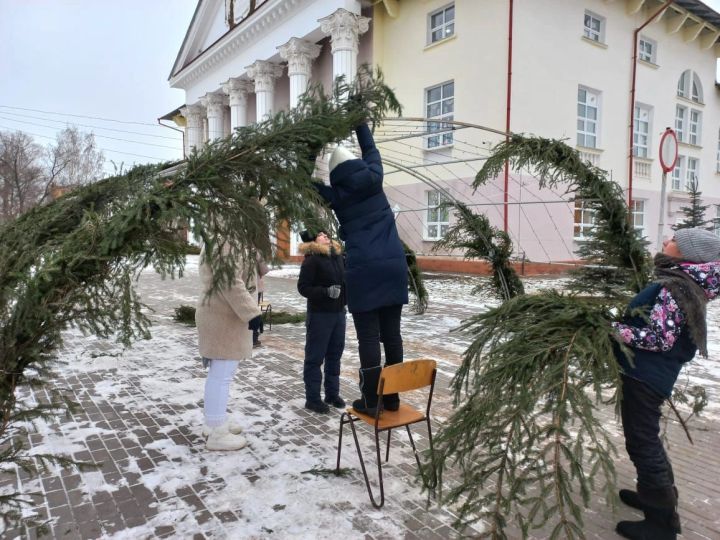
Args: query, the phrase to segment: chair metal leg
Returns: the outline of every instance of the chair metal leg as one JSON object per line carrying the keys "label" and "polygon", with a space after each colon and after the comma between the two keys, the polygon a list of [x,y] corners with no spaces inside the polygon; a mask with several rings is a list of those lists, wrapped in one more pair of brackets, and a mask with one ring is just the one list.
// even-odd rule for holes
{"label": "chair metal leg", "polygon": [[378,472],[380,488],[380,500],[379,505],[375,500],[372,491],[358,439],[352,416],[348,415],[348,421],[350,424],[354,439],[363,474],[370,499],[373,506],[378,509],[384,505],[384,489],[382,473],[382,462],[380,458],[380,450],[379,445],[378,432],[375,432],[375,436],[377,455]]}
{"label": "chair metal leg", "polygon": [[421,466],[420,461],[419,454],[416,448],[409,425],[405,425],[410,440],[415,457],[418,467],[419,470],[421,470]]}
{"label": "chair metal leg", "polygon": [[337,461],[336,466],[336,473],[339,473],[340,469],[340,461],[342,445],[342,439],[344,426],[347,422],[344,418],[348,416],[347,413],[342,413],[340,420],[339,438],[338,443]]}
{"label": "chair metal leg", "polygon": [[429,416],[426,420],[429,440],[430,454],[432,462],[432,476],[431,483],[427,482],[423,476],[423,479],[428,486],[428,487],[434,489],[437,485],[437,477],[435,465],[434,460],[435,460],[432,433],[430,419]]}
{"label": "chair metal leg", "polygon": [[385,462],[388,462],[389,458],[390,445],[391,439],[391,429],[388,429],[388,434],[386,450],[386,455]]}

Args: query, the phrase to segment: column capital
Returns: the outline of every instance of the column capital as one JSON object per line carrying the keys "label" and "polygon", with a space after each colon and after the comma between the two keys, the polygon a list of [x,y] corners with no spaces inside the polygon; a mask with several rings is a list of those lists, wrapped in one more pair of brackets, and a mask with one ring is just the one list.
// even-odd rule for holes
{"label": "column capital", "polygon": [[339,8],[335,12],[328,16],[318,20],[322,32],[331,36],[331,48],[333,53],[339,50],[351,50],[358,53],[359,35],[366,32],[369,28],[370,18],[355,14],[343,8]]}
{"label": "column capital", "polygon": [[285,44],[278,47],[277,48],[282,59],[288,60],[288,75],[291,76],[297,74],[310,75],[312,60],[316,59],[319,55],[321,50],[321,46],[308,41],[293,37]]}
{"label": "column capital", "polygon": [[191,127],[200,126],[202,119],[205,115],[205,107],[199,104],[191,104],[184,107],[180,109],[181,114],[188,120],[188,126]]}
{"label": "column capital", "polygon": [[247,94],[254,92],[254,86],[252,81],[240,78],[230,78],[222,87],[225,94],[229,95],[229,102],[230,106],[241,106],[247,104]]}
{"label": "column capital", "polygon": [[248,76],[255,81],[255,92],[269,92],[273,91],[275,79],[281,76],[284,69],[282,65],[267,61],[257,60],[251,65],[246,67]]}
{"label": "column capital", "polygon": [[222,94],[209,92],[201,99],[201,103],[206,107],[208,117],[222,117],[223,109],[227,104],[227,97]]}

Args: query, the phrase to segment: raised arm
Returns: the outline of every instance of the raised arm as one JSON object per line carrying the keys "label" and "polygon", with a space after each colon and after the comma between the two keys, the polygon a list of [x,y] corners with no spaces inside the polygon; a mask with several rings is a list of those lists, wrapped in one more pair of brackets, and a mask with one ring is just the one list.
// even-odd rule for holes
{"label": "raised arm", "polygon": [[382,182],[383,174],[383,168],[380,153],[375,145],[373,136],[366,122],[357,126],[355,129],[358,141],[362,154],[362,158],[373,176],[373,180]]}

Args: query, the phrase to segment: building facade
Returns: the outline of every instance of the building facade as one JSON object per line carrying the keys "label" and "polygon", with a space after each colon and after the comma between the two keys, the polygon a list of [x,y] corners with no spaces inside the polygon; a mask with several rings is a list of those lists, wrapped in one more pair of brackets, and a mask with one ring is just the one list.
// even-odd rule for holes
{"label": "building facade", "polygon": [[[531,171],[510,171],[474,192],[470,184],[494,144],[504,139],[504,130],[566,140],[592,164],[604,169],[625,191],[635,224],[655,248],[660,237],[672,235],[670,227],[683,217],[680,208],[688,204],[688,183],[697,180],[710,219],[718,216],[715,204],[720,203],[720,99],[716,85],[720,16],[697,0],[542,0],[389,0],[369,2],[350,0],[200,0],[170,77],[170,85],[186,91],[186,105],[180,109],[186,129],[186,150],[292,105],[311,81],[330,87],[334,76],[352,77],[360,63],[379,65],[404,108],[404,119],[390,119],[375,132],[386,167],[386,190],[396,215],[401,237],[421,255],[436,257],[449,254],[432,251],[453,218],[436,206],[450,196],[488,215],[495,226],[508,228],[518,255],[537,262],[568,261],[592,226],[592,214],[562,189],[540,190]],[[674,170],[667,177],[667,199],[659,233],[662,170],[657,156],[660,137],[667,127],[677,130],[680,157]]]}

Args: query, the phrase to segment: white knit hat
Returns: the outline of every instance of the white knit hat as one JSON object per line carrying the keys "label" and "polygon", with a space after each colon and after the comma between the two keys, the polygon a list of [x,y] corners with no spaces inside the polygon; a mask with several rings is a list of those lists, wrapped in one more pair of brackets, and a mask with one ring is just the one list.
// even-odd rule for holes
{"label": "white knit hat", "polygon": [[342,145],[338,145],[338,146],[332,153],[329,162],[329,171],[331,172],[340,164],[345,161],[357,159],[355,155],[349,150]]}
{"label": "white knit hat", "polygon": [[712,232],[701,228],[684,228],[675,231],[674,237],[678,248],[684,259],[690,262],[702,263],[716,261],[720,260],[720,238]]}

